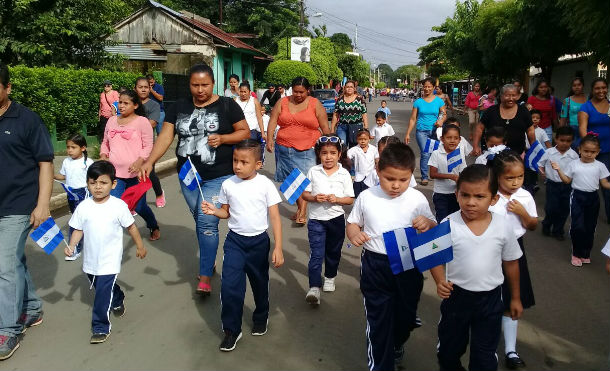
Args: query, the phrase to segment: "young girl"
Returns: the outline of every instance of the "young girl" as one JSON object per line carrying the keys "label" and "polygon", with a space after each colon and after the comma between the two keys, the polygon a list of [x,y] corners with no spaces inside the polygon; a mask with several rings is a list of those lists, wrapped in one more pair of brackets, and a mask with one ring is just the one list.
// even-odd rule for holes
{"label": "young girl", "polygon": [[[145,117],[144,109],[136,92],[128,89],[119,96],[119,109],[122,115],[111,117],[108,121],[100,151],[100,159],[110,161],[116,169],[117,185],[111,192],[112,196],[120,198],[127,188],[138,184],[137,175],[143,162],[148,158],[152,149],[153,139],[153,130],[149,121]],[[160,231],[154,213],[147,204],[145,193],[136,206],[135,211],[145,220],[150,232],[150,241],[160,239]]]}
{"label": "young girl", "polygon": [[556,170],[564,183],[572,185],[571,210],[571,220],[570,235],[572,242],[572,250],[571,265],[578,267],[590,263],[590,253],[593,245],[595,232],[600,206],[598,191],[600,182],[605,189],[610,189],[610,183],[607,179],[610,173],[602,162],[595,160],[600,151],[600,142],[596,134],[590,133],[581,139],[579,148],[580,152],[580,159],[576,159],[569,163],[565,169],[561,169],[558,163],[552,162],[552,168]]}
{"label": "young girl", "polygon": [[[86,198],[87,188],[87,170],[93,162],[87,155],[87,143],[85,137],[79,134],[75,134],[66,139],[66,145],[68,156],[63,162],[59,174],[54,175],[54,179],[59,180],[65,180],[66,185],[72,188],[72,192],[79,198],[75,200],[68,198],[68,203],[71,214],[81,201]],[[82,249],[82,242],[80,242],[72,254],[65,257],[65,261],[73,261],[79,259]],[[70,226],[68,240],[74,229]]]}
{"label": "young girl", "polygon": [[[341,250],[345,235],[345,219],[343,205],[352,205],[354,198],[354,191],[349,171],[343,168],[339,162],[343,152],[341,140],[333,133],[319,138],[315,146],[315,150],[319,164],[310,169],[306,177],[311,180],[302,197],[310,203],[309,211],[308,234],[310,246],[310,258],[308,266],[309,282],[310,288],[306,296],[306,302],[317,306],[320,302],[320,286],[325,293],[335,291],[335,280],[341,256]],[[324,283],[322,287],[321,273],[323,259],[325,263]]]}
{"label": "young girl", "polygon": [[355,197],[357,198],[361,192],[369,188],[365,181],[367,177],[375,168],[375,161],[380,157],[376,147],[369,144],[371,138],[368,129],[363,128],[358,131],[357,136],[357,146],[350,148],[347,152],[347,156],[352,162],[355,173],[354,183],[353,185]]}
{"label": "young girl", "polygon": [[[523,236],[527,230],[534,230],[538,223],[535,201],[530,193],[522,188],[525,168],[521,157],[515,152],[508,149],[499,153],[487,164],[493,168],[495,174],[498,178],[498,193],[499,197],[497,203],[489,208],[489,210],[506,216],[506,222],[510,223],[523,253],[519,261],[519,272],[520,294],[523,310],[533,306],[535,302],[524,249]],[[505,360],[508,368],[513,369],[525,366],[525,364],[516,351],[516,344],[518,321],[511,318],[510,308],[511,300],[511,293],[506,278],[502,286],[505,312],[502,321],[502,328],[504,333],[505,347]]]}

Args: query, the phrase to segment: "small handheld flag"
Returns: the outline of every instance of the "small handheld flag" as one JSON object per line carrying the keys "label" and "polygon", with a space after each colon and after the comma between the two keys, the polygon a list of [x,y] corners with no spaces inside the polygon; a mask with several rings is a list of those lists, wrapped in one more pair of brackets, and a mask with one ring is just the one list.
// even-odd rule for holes
{"label": "small handheld flag", "polygon": [[179,179],[186,185],[189,190],[194,190],[197,188],[198,184],[201,180],[201,178],[196,169],[192,164],[189,158],[183,165],[180,170],[179,175]]}
{"label": "small handheld flag", "polygon": [[463,163],[462,160],[461,152],[459,146],[458,148],[451,152],[447,154],[447,160],[448,170],[450,173],[457,167]]}
{"label": "small handheld flag", "polygon": [[448,220],[425,232],[418,234],[414,228],[406,228],[407,239],[412,252],[415,265],[420,272],[422,272],[451,261],[453,257],[450,223]]}
{"label": "small handheld flag", "polygon": [[391,269],[394,274],[399,274],[410,269],[414,268],[414,264],[408,242],[406,231],[409,228],[401,228],[396,230],[383,233],[384,242]]}
{"label": "small handheld flag", "polygon": [[64,237],[61,231],[51,216],[46,221],[41,224],[38,228],[34,230],[31,234],[32,239],[48,254],[51,254],[58,245],[63,241],[65,242]]}
{"label": "small handheld flag", "polygon": [[285,180],[280,187],[280,191],[281,191],[290,205],[294,204],[304,191],[306,187],[310,184],[310,180],[296,167],[288,176]]}
{"label": "small handheld flag", "polygon": [[428,138],[425,145],[424,150],[425,153],[430,153],[430,155],[433,151],[438,149],[440,145],[440,143],[439,141]]}
{"label": "small handheld flag", "polygon": [[69,186],[62,182],[55,180],[57,182],[62,185],[62,186],[66,193],[68,201],[81,201],[85,198],[81,198],[76,192],[74,192],[73,188]]}
{"label": "small handheld flag", "polygon": [[534,141],[531,145],[530,149],[527,152],[524,160],[526,168],[528,168],[534,171],[538,171],[538,163],[539,161],[545,153],[544,147],[540,143],[539,141]]}

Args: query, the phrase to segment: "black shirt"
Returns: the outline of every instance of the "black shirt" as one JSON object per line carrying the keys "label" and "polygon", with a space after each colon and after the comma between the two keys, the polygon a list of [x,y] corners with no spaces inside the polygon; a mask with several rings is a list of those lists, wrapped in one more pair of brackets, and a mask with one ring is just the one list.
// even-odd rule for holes
{"label": "black shirt", "polygon": [[242,109],[232,98],[220,97],[218,100],[203,108],[197,108],[193,103],[192,98],[182,99],[167,108],[167,114],[164,121],[173,124],[179,140],[176,150],[176,155],[178,159],[177,167],[178,171],[187,160],[187,156],[189,156],[203,180],[209,180],[224,176],[233,174],[232,163],[233,146],[229,144],[224,144],[215,149],[208,145],[208,135],[213,134],[230,134],[234,132],[233,125],[240,121],[245,119]]}
{"label": "black shirt", "polygon": [[30,215],[36,206],[39,189],[39,162],[53,162],[54,153],[48,130],[38,115],[29,109],[15,102],[11,102],[9,108],[0,118],[0,216],[15,215]]}
{"label": "black shirt", "polygon": [[260,101],[262,105],[266,98],[268,99],[270,107],[273,108],[277,102],[281,97],[281,93],[277,90],[276,90],[272,93],[269,90],[265,91]]}
{"label": "black shirt", "polygon": [[527,104],[528,96],[529,95],[525,93],[521,93],[521,94],[518,100],[517,99],[517,104],[519,105],[523,105]]}
{"label": "black shirt", "polygon": [[498,104],[488,108],[483,114],[481,121],[484,125],[486,129],[490,129],[491,127],[500,126],[505,128],[506,132],[505,138],[506,146],[520,154],[524,152],[525,146],[526,133],[529,127],[533,125],[530,114],[526,107],[523,105],[518,106],[516,114],[514,118],[508,120],[504,119],[500,116],[500,105]]}

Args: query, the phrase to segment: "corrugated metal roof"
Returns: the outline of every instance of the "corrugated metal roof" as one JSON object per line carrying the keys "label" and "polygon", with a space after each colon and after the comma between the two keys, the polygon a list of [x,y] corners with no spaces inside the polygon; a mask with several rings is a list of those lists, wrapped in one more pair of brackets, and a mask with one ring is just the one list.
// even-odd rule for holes
{"label": "corrugated metal roof", "polygon": [[162,61],[167,61],[167,56],[154,53],[152,49],[144,47],[140,45],[136,44],[117,44],[119,45],[108,46],[104,48],[108,53],[115,54],[123,55],[127,57],[132,60]]}

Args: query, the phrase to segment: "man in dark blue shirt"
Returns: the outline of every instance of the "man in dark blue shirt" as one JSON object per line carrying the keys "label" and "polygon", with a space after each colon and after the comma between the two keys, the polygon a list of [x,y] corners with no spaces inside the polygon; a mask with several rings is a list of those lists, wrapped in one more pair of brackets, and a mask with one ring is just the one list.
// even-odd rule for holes
{"label": "man in dark blue shirt", "polygon": [[146,77],[150,86],[150,99],[158,103],[160,107],[160,117],[159,121],[155,127],[157,135],[161,132],[165,116],[165,114],[163,102],[165,93],[164,94],[164,89],[161,84],[156,83],[155,79],[153,75],[149,74]]}

